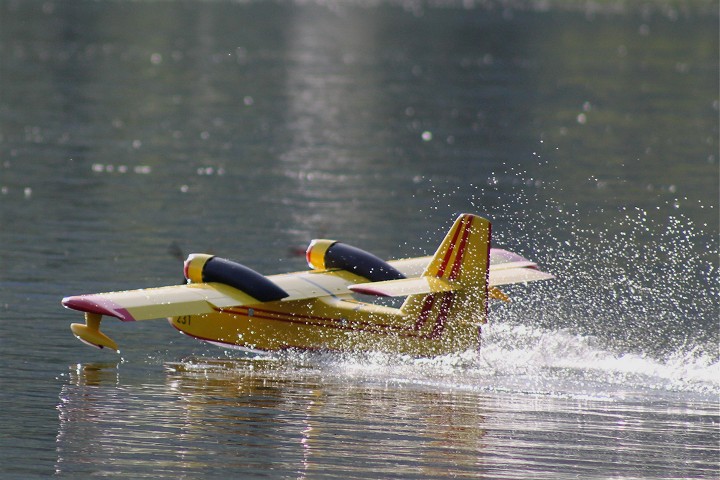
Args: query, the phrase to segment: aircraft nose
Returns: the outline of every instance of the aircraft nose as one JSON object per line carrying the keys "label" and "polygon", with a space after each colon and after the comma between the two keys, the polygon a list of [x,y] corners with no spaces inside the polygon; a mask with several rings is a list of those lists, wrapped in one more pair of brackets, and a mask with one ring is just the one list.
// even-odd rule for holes
{"label": "aircraft nose", "polygon": [[212,255],[195,253],[191,253],[187,258],[184,263],[183,269],[185,278],[192,283],[203,283],[203,272],[205,264],[213,257]]}

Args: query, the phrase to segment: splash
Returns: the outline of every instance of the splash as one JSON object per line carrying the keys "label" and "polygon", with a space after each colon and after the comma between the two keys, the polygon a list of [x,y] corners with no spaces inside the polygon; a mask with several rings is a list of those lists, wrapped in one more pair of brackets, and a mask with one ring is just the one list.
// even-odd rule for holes
{"label": "splash", "polygon": [[531,220],[522,230],[528,233],[515,237],[514,242],[542,246],[533,258],[558,277],[552,285],[540,285],[528,295],[519,295],[518,302],[504,312],[507,318],[520,323],[569,328],[604,339],[610,348],[643,353],[659,358],[664,358],[678,351],[702,351],[717,359],[719,305],[720,295],[717,266],[718,250],[717,242],[683,215],[653,216],[641,208],[623,209],[622,214],[606,218],[603,225],[598,225],[578,211],[559,207],[545,214],[543,223],[559,226],[552,233]]}
{"label": "splash", "polygon": [[478,357],[481,367],[495,377],[522,377],[535,380],[537,386],[550,390],[556,389],[563,384],[570,394],[624,396],[650,390],[661,391],[692,392],[704,394],[720,393],[720,361],[700,351],[676,352],[665,360],[658,360],[643,354],[614,352],[603,347],[601,341],[595,337],[579,335],[568,330],[549,330],[542,328],[508,324],[496,324],[487,330],[483,349]]}
{"label": "splash", "polygon": [[428,359],[419,359],[371,352],[361,355],[324,355],[302,356],[302,362],[354,381],[382,382],[445,389],[453,389],[603,400],[614,400],[645,397],[649,394],[696,394],[700,397],[716,397],[720,392],[720,362],[699,351],[678,352],[663,362],[641,354],[617,353],[602,348],[596,338],[579,335],[566,330],[549,330],[541,328],[507,324],[496,324],[486,330],[482,348],[479,352],[469,351]]}
{"label": "splash", "polygon": [[[567,195],[566,187],[541,172],[548,173],[547,162],[541,162],[533,175],[525,167],[505,165],[502,171],[490,172],[485,182],[464,187],[460,179],[426,181],[436,205],[484,212],[494,220],[494,244],[527,256],[557,277],[554,281],[504,288],[512,299],[511,304],[495,304],[491,309],[491,324],[484,332],[483,348],[475,359],[464,354],[419,363],[415,361],[392,365],[387,372],[395,370],[398,381],[437,381],[439,385],[455,384],[468,388],[565,395],[590,398],[636,396],[656,392],[708,395],[717,400],[720,374],[720,282],[718,278],[719,247],[715,227],[704,219],[716,209],[715,203],[691,202],[686,198],[675,198],[676,190],[671,184],[661,196],[643,197],[644,206],[622,206],[623,198],[605,198],[605,203],[593,204],[597,196]],[[349,373],[382,370],[383,357],[369,361],[352,361],[346,364]],[[559,198],[577,198],[579,203],[568,204]]]}
{"label": "splash", "polygon": [[262,356],[239,357],[230,355],[226,358],[193,357],[178,363],[168,364],[169,370],[188,376],[199,376],[206,380],[253,376],[275,381],[310,381],[314,384],[350,382],[354,384],[381,385],[413,389],[440,391],[470,391],[479,393],[548,396],[561,398],[606,401],[622,401],[679,396],[701,400],[716,400],[720,394],[720,361],[698,350],[676,353],[662,361],[640,354],[612,352],[602,347],[598,338],[579,335],[567,330],[549,330],[542,328],[500,323],[487,327],[481,351],[468,351],[432,358],[420,358],[376,352],[346,354],[311,352],[291,352]]}
{"label": "splash", "polygon": [[[506,288],[514,303],[492,307],[491,319],[550,329],[566,328],[577,333],[598,338],[608,350],[640,354],[663,360],[676,353],[693,351],[717,360],[720,356],[720,281],[718,277],[718,259],[720,255],[716,226],[711,223],[716,211],[715,201],[693,201],[677,196],[671,184],[660,195],[625,195],[617,191],[600,194],[584,192],[585,185],[563,185],[553,177],[552,166],[540,158],[532,174],[526,166],[504,164],[501,170],[489,172],[484,182],[462,187],[462,178],[427,181],[436,206],[446,205],[455,210],[470,210],[483,213],[493,220],[493,243],[531,259],[557,278],[551,282],[541,282],[530,287],[516,286]],[[626,205],[629,200],[643,205]]]}
{"label": "splash", "polygon": [[[352,354],[288,353],[262,364],[261,372],[272,366],[273,375],[312,375],[335,381],[385,383],[419,388],[452,389],[607,400],[671,396],[676,395],[716,399],[720,393],[720,357],[718,350],[718,307],[720,296],[717,269],[718,247],[717,240],[671,203],[651,211],[638,207],[621,207],[612,212],[606,207],[568,206],[553,199],[559,192],[550,180],[535,178],[519,169],[493,174],[484,186],[471,186],[473,193],[455,184],[449,192],[442,190],[443,185],[427,181],[435,197],[461,211],[468,207],[456,205],[468,199],[474,212],[495,203],[500,213],[489,211],[499,228],[495,229],[495,243],[528,256],[558,277],[554,281],[507,287],[512,303],[496,303],[491,307],[490,324],[484,328],[482,350],[424,359],[378,353]],[[256,375],[260,364],[248,359],[222,367],[222,372],[243,375],[248,372],[245,362],[250,362]],[[201,360],[198,369],[208,371]]]}

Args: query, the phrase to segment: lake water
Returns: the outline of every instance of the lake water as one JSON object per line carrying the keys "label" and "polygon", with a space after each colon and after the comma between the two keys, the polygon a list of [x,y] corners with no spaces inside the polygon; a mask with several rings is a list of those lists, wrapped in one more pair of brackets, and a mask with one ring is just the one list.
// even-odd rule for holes
{"label": "lake water", "polygon": [[[0,477],[247,478],[720,478],[720,390],[718,246],[718,15],[716,2],[663,0],[648,2],[430,0],[320,1],[72,1],[0,0]],[[205,345],[178,333],[163,321],[131,325],[106,319],[102,328],[120,344],[121,355],[87,348],[68,329],[80,316],[59,306],[66,295],[180,283],[183,253],[208,252],[234,259],[266,274],[306,268],[300,252],[312,237],[337,238],[388,258],[432,253],[457,212],[474,212],[492,219],[495,244],[526,255],[557,276],[555,281],[507,288],[512,304],[493,304],[481,351],[423,360],[389,355],[290,354],[255,358]]]}

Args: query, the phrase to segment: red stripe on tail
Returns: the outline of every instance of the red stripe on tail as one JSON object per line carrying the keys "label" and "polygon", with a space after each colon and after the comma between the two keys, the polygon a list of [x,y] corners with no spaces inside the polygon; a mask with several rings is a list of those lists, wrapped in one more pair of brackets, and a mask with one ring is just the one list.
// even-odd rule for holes
{"label": "red stripe on tail", "polygon": [[463,228],[462,223],[455,232],[452,240],[444,257],[441,265],[436,276],[439,278],[443,277],[446,268],[449,263],[450,259],[455,248],[455,245],[459,236],[460,232]]}
{"label": "red stripe on tail", "polygon": [[443,298],[438,316],[432,332],[430,338],[434,339],[438,339],[442,336],[448,316],[454,302],[455,298],[455,292],[447,292],[443,294]]}
{"label": "red stripe on tail", "polygon": [[463,234],[451,272],[449,278],[451,280],[455,280],[458,276],[460,272],[462,265],[469,235],[470,234],[473,217],[469,215],[464,218],[464,221],[462,226],[464,229]]}
{"label": "red stripe on tail", "polygon": [[433,308],[435,301],[435,295],[426,295],[423,306],[421,312],[418,317],[414,327],[415,330],[420,330],[428,319],[429,315]]}

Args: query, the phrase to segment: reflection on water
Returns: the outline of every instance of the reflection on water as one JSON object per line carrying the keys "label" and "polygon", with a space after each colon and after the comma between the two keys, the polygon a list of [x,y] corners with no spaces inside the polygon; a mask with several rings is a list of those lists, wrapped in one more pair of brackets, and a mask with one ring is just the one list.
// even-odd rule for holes
{"label": "reflection on water", "polygon": [[[662,405],[525,395],[480,394],[462,387],[464,366],[431,388],[392,377],[404,371],[394,366],[396,360],[326,357],[312,355],[308,357],[218,360],[200,357],[166,365],[165,382],[124,381],[114,365],[84,365],[72,370],[60,396],[60,427],[57,439],[57,474],[89,474],[197,478],[242,471],[247,477],[314,478],[323,476],[349,478],[438,478],[443,477],[496,478],[511,470],[515,477],[604,478],[627,475],[642,478],[695,477],[710,474],[714,468],[713,424],[718,412],[702,405],[664,400]],[[421,365],[400,361],[406,368],[447,369],[442,361]]]}
{"label": "reflection on water", "polygon": [[359,385],[323,376],[321,372],[278,365],[273,361],[210,361],[169,364],[165,385],[126,385],[112,377],[118,370],[108,365],[84,365],[73,372],[61,395],[57,472],[65,474],[116,474],[134,475],[151,471],[156,478],[174,477],[180,472],[197,476],[240,470],[249,476],[262,476],[270,472],[279,477],[345,474],[345,478],[376,478],[397,475],[421,478],[441,476],[449,472],[477,472],[477,455],[484,434],[482,406],[452,394],[439,392],[414,392],[412,405],[403,400],[407,392],[370,385]]}

